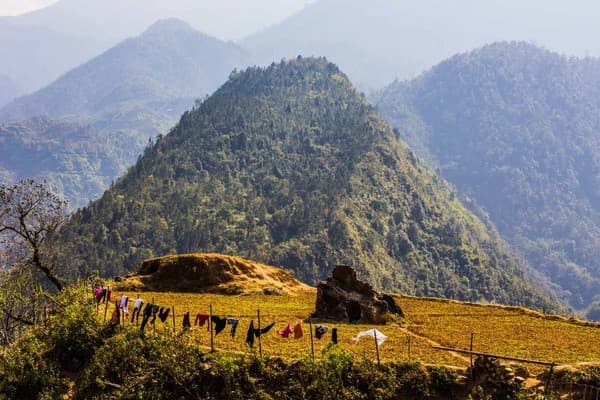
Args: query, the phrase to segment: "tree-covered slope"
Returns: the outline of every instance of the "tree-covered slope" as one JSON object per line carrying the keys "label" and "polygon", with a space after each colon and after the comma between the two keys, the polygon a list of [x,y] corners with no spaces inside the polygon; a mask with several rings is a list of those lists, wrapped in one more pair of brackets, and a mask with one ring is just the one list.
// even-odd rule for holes
{"label": "tree-covered slope", "polygon": [[28,178],[33,178],[39,181],[46,181],[53,192],[60,193],[69,200],[73,207],[83,206],[92,198],[99,197],[115,177],[123,174],[129,165],[138,155],[138,150],[146,144],[137,138],[123,133],[114,133],[100,132],[88,126],[39,118],[35,118],[30,120],[0,125],[0,182],[16,181]]}
{"label": "tree-covered slope", "polygon": [[64,264],[113,275],[135,267],[146,258],[170,253],[213,252],[233,254],[292,269],[301,280],[313,283],[330,273],[336,263],[346,263],[357,267],[360,275],[376,286],[418,294],[553,308],[555,304],[525,281],[523,272],[492,229],[486,227],[460,204],[451,188],[417,161],[336,66],[321,59],[298,59],[261,69],[255,67],[233,75],[227,83],[195,109],[184,114],[176,128],[147,149],[137,164],[98,200],[74,215],[59,237],[60,259]]}
{"label": "tree-covered slope", "polygon": [[[45,163],[1,162],[9,176],[22,177],[34,176],[54,181],[53,187],[75,206],[80,206],[97,197],[108,187],[108,183],[122,174],[125,168],[133,164],[148,140],[170,129],[184,110],[191,108],[195,99],[201,98],[216,89],[236,66],[243,62],[245,53],[232,43],[225,43],[194,30],[182,21],[170,19],[157,22],[142,35],[125,41],[85,64],[69,72],[50,85],[33,94],[16,99],[0,110],[0,119],[14,128],[36,126],[39,121],[30,119],[42,115],[47,124],[53,125],[51,135],[35,145],[37,154],[43,153],[59,165],[69,165],[64,173],[55,174]],[[19,155],[24,159],[30,158],[22,144],[5,140],[3,151],[13,155],[13,159]],[[87,126],[99,139],[85,142],[90,137],[73,135],[72,125]],[[95,164],[97,156],[106,156],[106,163],[119,167],[102,167],[103,171],[85,166]],[[120,148],[110,149],[106,144],[117,139]],[[80,152],[60,151],[61,148],[76,149],[88,149]],[[73,186],[73,175],[79,181]],[[82,162],[73,162],[73,155]],[[65,131],[59,133],[60,127],[66,127]]]}
{"label": "tree-covered slope", "polygon": [[531,265],[549,277],[570,303],[577,308],[582,308],[600,293],[600,61],[596,59],[568,59],[525,43],[512,43],[490,45],[469,53],[458,55],[442,63],[412,82],[395,82],[382,92],[378,101],[378,109],[397,129],[398,135],[409,143],[420,156],[431,161],[445,177],[484,208],[505,238],[525,255]]}

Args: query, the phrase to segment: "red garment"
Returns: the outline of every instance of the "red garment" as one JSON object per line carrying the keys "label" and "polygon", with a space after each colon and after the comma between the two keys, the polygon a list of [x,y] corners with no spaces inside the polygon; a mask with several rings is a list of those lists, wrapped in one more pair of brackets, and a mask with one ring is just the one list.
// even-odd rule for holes
{"label": "red garment", "polygon": [[288,323],[286,327],[282,330],[280,330],[276,331],[277,334],[287,339],[292,331],[291,325]]}
{"label": "red garment", "polygon": [[[194,325],[204,326],[205,322],[209,320],[210,316],[206,314],[200,314],[200,313],[196,316]],[[210,325],[207,325],[207,330],[211,329],[210,328]]]}
{"label": "red garment", "polygon": [[298,339],[302,337],[303,336],[303,332],[301,323],[297,323],[293,328],[294,334],[295,339]]}

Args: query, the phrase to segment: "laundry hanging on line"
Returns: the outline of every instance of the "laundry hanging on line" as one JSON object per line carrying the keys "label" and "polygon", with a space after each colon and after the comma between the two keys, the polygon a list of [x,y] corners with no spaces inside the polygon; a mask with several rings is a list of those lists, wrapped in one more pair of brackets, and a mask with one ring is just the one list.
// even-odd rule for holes
{"label": "laundry hanging on line", "polygon": [[276,333],[281,336],[285,338],[288,338],[290,334],[291,332],[292,334],[292,329],[290,323],[288,323],[286,327],[282,330],[277,330]]}
{"label": "laundry hanging on line", "polygon": [[361,338],[365,336],[369,336],[375,338],[377,342],[377,347],[381,346],[383,342],[387,339],[387,336],[383,334],[383,333],[376,329],[370,329],[370,330],[359,332],[356,337],[352,339],[357,343],[360,339]]}
{"label": "laundry hanging on line", "polygon": [[254,322],[252,319],[248,329],[246,337],[246,343],[251,347],[253,347],[254,343],[254,338],[257,337],[261,336],[262,334],[266,334],[275,324],[275,322],[272,323],[263,328],[259,329],[258,328],[254,328]]}
{"label": "laundry hanging on line", "polygon": [[301,338],[303,335],[302,323],[297,323],[294,327],[293,329],[294,333],[294,338],[297,339]]}
{"label": "laundry hanging on line", "polygon": [[227,318],[227,324],[231,325],[230,331],[230,335],[233,339],[235,336],[236,330],[239,323],[239,320],[234,318]]}
{"label": "laundry hanging on line", "polygon": [[[205,322],[209,320],[210,316],[207,314],[198,313],[196,316],[194,325],[204,326]],[[210,328],[209,324],[208,326],[207,324],[207,330],[211,329]]]}
{"label": "laundry hanging on line", "polygon": [[321,339],[328,331],[328,327],[326,326],[318,325],[315,329],[315,336],[317,339]]}
{"label": "laundry hanging on line", "polygon": [[211,318],[211,322],[216,324],[215,325],[215,336],[219,334],[226,326],[227,322],[227,318],[222,318],[213,315]]}
{"label": "laundry hanging on line", "polygon": [[183,317],[182,325],[184,330],[187,330],[191,328],[190,316],[190,312],[186,312]]}

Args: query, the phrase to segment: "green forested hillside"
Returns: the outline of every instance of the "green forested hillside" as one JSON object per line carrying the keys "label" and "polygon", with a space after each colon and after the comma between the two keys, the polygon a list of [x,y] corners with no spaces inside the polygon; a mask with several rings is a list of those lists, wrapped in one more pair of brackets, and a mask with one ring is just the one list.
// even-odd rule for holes
{"label": "green forested hillside", "polygon": [[61,262],[85,273],[96,269],[107,276],[135,268],[143,259],[164,254],[203,251],[233,254],[293,269],[302,280],[312,283],[330,273],[335,264],[346,263],[356,266],[363,278],[380,287],[424,295],[491,301],[551,308],[557,304],[525,282],[521,268],[502,244],[494,230],[486,227],[461,205],[452,189],[419,163],[335,66],[323,59],[298,59],[261,69],[255,67],[233,75],[227,83],[195,109],[183,115],[177,127],[146,150],[139,162],[98,200],[75,214],[58,239]]}
{"label": "green forested hillside", "polygon": [[383,91],[378,102],[378,109],[397,129],[398,136],[407,141],[416,152],[441,170],[441,174],[484,208],[505,238],[525,255],[530,265],[549,277],[566,300],[576,308],[585,307],[600,291],[600,59],[568,59],[526,43],[498,43],[449,59],[411,82],[395,82]]}
{"label": "green forested hillside", "polygon": [[[18,126],[36,126],[38,121],[29,119],[39,116],[52,120],[45,123],[52,125],[52,135],[35,144],[37,154],[66,166],[67,174],[54,174],[45,163],[2,163],[9,176],[35,176],[54,181],[54,188],[75,206],[80,206],[99,196],[112,180],[121,175],[126,167],[132,165],[148,141],[171,128],[184,110],[191,108],[195,100],[209,94],[225,81],[230,72],[237,66],[244,63],[245,53],[235,45],[212,38],[192,29],[182,21],[171,19],[157,22],[141,35],[125,41],[79,67],[70,71],[48,86],[30,95],[18,98],[0,110],[0,120],[14,128]],[[120,166],[111,173],[106,169],[99,181],[94,168],[80,167],[77,160],[93,165],[96,151],[99,157],[106,157],[106,163]],[[84,141],[68,129],[59,133],[60,127],[67,127],[74,124],[87,127],[97,133],[98,140]],[[5,141],[4,151],[16,158],[27,159],[31,156],[21,144]],[[118,137],[120,149],[111,149],[104,144]],[[61,148],[86,148],[90,152],[55,151]],[[78,174],[79,183],[74,185],[68,173]],[[90,155],[91,160],[83,160]]]}
{"label": "green forested hillside", "polygon": [[43,118],[34,118],[30,120],[0,125],[0,181],[5,182],[31,178],[41,181],[45,180],[52,191],[62,194],[69,199],[74,207],[84,205],[93,197],[99,197],[115,177],[123,173],[127,168],[130,160],[135,160],[139,149],[145,145],[142,139],[123,133],[101,132],[88,126],[71,123],[54,121]]}

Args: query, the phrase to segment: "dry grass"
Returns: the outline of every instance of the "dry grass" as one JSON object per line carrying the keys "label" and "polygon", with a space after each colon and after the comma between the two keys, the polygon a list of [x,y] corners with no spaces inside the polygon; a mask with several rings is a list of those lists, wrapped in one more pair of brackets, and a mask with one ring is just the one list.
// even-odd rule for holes
{"label": "dry grass", "polygon": [[[546,318],[534,313],[511,307],[473,305],[464,303],[405,297],[397,297],[398,302],[405,312],[407,319],[376,328],[388,336],[388,340],[379,348],[382,361],[408,361],[408,337],[411,336],[411,360],[427,363],[464,367],[468,365],[468,357],[432,349],[431,344],[468,349],[471,332],[475,332],[474,350],[508,356],[569,364],[600,361],[600,326],[581,326],[566,319]],[[276,322],[272,331],[262,337],[263,354],[291,359],[297,359],[309,355],[311,351],[307,322],[302,322],[305,334],[301,339],[285,339],[275,334],[275,330],[306,319],[314,309],[316,290],[311,288],[280,296],[268,296],[260,294],[230,296],[210,293],[123,292],[133,299],[139,294],[145,301],[154,301],[160,306],[175,306],[177,334],[181,331],[183,313],[189,311],[192,316],[192,324],[196,313],[208,313],[211,305],[214,315],[239,318],[240,322],[235,338],[229,337],[229,327],[214,338],[214,347],[219,351],[250,353],[258,351],[258,341],[252,350],[245,343],[246,332],[251,320],[257,323],[256,312],[260,309],[262,326]],[[359,358],[363,357],[375,359],[374,341],[363,338],[357,345],[351,339],[360,331],[370,329],[375,326],[325,322],[329,328],[338,327],[339,344]],[[209,349],[210,335],[205,327],[193,326],[191,331],[186,334],[190,340]],[[320,357],[331,337],[329,332],[324,339],[314,341],[316,357]],[[166,325],[157,320],[156,333],[172,332],[172,320],[170,316]],[[147,331],[151,335],[154,330],[150,326]]]}

